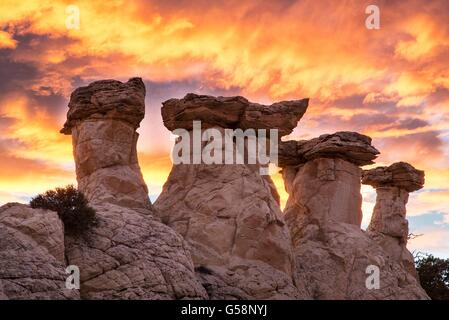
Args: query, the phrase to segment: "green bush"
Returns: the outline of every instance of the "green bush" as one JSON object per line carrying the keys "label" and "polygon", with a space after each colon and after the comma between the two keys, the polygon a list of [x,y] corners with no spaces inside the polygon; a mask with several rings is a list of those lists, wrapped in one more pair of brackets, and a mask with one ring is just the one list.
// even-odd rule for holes
{"label": "green bush", "polygon": [[78,191],[73,185],[69,185],[64,188],[57,188],[54,190],[49,190],[44,193],[37,196],[30,201],[30,206],[33,208],[41,208],[57,212],[64,225],[66,234],[71,235],[80,235],[82,234],[91,227],[97,225],[96,213],[94,209],[89,206],[87,200],[82,192]]}
{"label": "green bush", "polygon": [[418,272],[421,284],[423,288],[427,293],[431,299],[436,300],[449,300],[449,259],[442,259],[435,257],[432,255],[419,255],[415,260],[417,272]]}

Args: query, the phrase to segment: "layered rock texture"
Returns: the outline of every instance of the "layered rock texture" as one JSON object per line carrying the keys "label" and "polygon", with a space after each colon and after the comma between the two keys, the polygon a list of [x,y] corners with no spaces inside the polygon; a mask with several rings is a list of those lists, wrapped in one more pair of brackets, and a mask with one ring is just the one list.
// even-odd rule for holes
{"label": "layered rock texture", "polygon": [[94,82],[86,87],[79,88],[72,94],[69,105],[68,119],[62,132],[72,134],[78,186],[97,212],[99,226],[89,231],[87,236],[75,238],[66,237],[66,253],[69,263],[80,267],[81,275],[81,297],[91,299],[162,299],[207,298],[206,292],[196,279],[190,254],[181,236],[155,218],[148,196],[146,185],[142,178],[136,154],[136,144],[138,135],[135,131],[144,115],[145,107],[144,103],[145,87],[140,78],[134,78],[125,83],[112,80]]}
{"label": "layered rock texture", "polygon": [[215,97],[190,93],[181,99],[171,99],[164,102],[161,110],[164,123],[168,130],[172,131],[176,129],[181,129],[192,130],[193,126],[193,121],[201,121],[202,128],[218,127],[225,128],[239,128],[243,130],[250,129],[279,129],[279,136],[284,136],[291,133],[306,111],[308,106],[309,99],[276,102],[269,106],[251,102],[241,96],[227,97]]}
{"label": "layered rock texture", "polygon": [[416,169],[408,163],[400,162],[387,167],[380,167],[373,169],[364,171],[363,176],[362,183],[370,185],[376,188],[377,196],[376,203],[368,230],[370,234],[382,247],[391,257],[398,261],[412,274],[416,277],[413,257],[406,247],[409,233],[408,224],[406,217],[406,207],[409,197],[409,193],[424,188],[425,177],[424,172]]}
{"label": "layered rock texture", "polygon": [[149,207],[148,191],[139,168],[136,149],[138,135],[136,131],[145,113],[145,87],[140,78],[133,78],[125,83],[113,80],[98,81],[87,86],[76,89],[71,95],[67,120],[61,132],[72,135],[73,149],[76,166],[76,172],[79,189],[83,191],[90,202],[101,203],[112,203],[132,207]]}
{"label": "layered rock texture", "polygon": [[[339,132],[331,135],[325,135],[309,141],[289,141],[282,144],[279,153],[279,162],[283,169],[285,184],[289,197],[284,213],[291,235],[296,266],[295,279],[296,283],[306,283],[309,295],[314,299],[426,299],[427,296],[420,286],[413,265],[409,263],[411,255],[403,245],[394,253],[390,251],[380,238],[378,232],[364,232],[360,227],[362,216],[361,206],[362,198],[360,193],[362,172],[359,166],[371,164],[379,152],[372,146],[370,138],[356,133],[346,132]],[[378,289],[370,289],[366,284],[368,274],[373,266],[379,270],[380,280]],[[405,183],[402,172],[393,180],[397,183]],[[370,179],[378,181],[379,177],[372,174]],[[405,205],[399,213],[405,214]],[[396,208],[388,207],[394,213]],[[373,227],[379,223],[372,222]],[[376,220],[376,212],[372,220]]]}
{"label": "layered rock texture", "polygon": [[[348,223],[360,226],[362,218],[362,213],[361,209],[362,199],[360,192],[361,184],[361,171],[358,165],[371,164],[379,152],[371,144],[371,139],[358,133],[344,132],[340,132],[330,135],[324,135],[309,141],[289,141],[281,143],[279,154],[279,160],[280,166],[286,166],[283,174],[287,191],[291,196],[285,211],[287,220],[296,218],[298,209],[304,212],[298,216],[310,219],[317,219],[321,222],[335,221]],[[290,213],[292,205],[295,213]],[[296,233],[292,233],[293,239]]]}
{"label": "layered rock texture", "polygon": [[354,132],[339,132],[332,134],[325,134],[313,139],[309,140],[294,141],[292,140],[284,142],[279,146],[279,165],[282,167],[299,165],[304,164],[312,160],[321,158],[338,159],[344,160],[358,166],[373,164],[379,153],[379,151],[371,145],[372,141],[370,137]]}
{"label": "layered rock texture", "polygon": [[65,285],[66,279],[64,253],[64,233],[62,224],[55,212],[38,209],[33,209],[25,205],[16,203],[11,203],[0,207],[0,299],[75,299],[80,297],[78,291],[68,290]]}
{"label": "layered rock texture", "polygon": [[[294,268],[289,234],[281,213],[278,194],[270,178],[259,174],[259,166],[243,164],[182,164],[174,165],[161,194],[154,205],[165,223],[177,231],[185,238],[189,245],[198,276],[201,280],[211,299],[289,299],[306,298],[306,293],[301,283],[296,288],[292,276]],[[163,103],[162,112],[164,123],[169,130],[180,129],[192,130],[192,120],[201,121],[202,128],[214,128],[224,134],[224,130],[229,128],[252,129],[277,128],[281,135],[290,133],[307,109],[307,100],[281,102],[268,106],[251,103],[241,97],[214,97],[189,94],[185,98],[169,100]],[[204,142],[203,149],[207,146],[209,142]],[[225,145],[220,146],[224,154]],[[189,137],[194,136],[190,130]]]}
{"label": "layered rock texture", "polygon": [[364,171],[362,180],[363,184],[371,185],[378,190],[379,189],[384,187],[388,188],[395,187],[409,192],[413,192],[421,189],[424,187],[425,179],[425,175],[424,171],[418,170],[408,163],[399,162],[387,167],[380,167],[373,169]]}
{"label": "layered rock texture", "polygon": [[[78,236],[64,236],[64,228],[56,213],[13,203],[0,207],[0,299],[390,299],[428,299],[418,281],[411,254],[406,248],[408,232],[406,209],[409,193],[424,186],[424,173],[403,162],[362,172],[361,166],[373,164],[379,153],[369,137],[353,132],[339,132],[304,141],[280,141],[281,137],[290,134],[307,110],[308,99],[278,102],[268,106],[250,102],[242,97],[218,97],[190,94],[181,99],[171,99],[163,103],[162,116],[166,127],[179,136],[176,146],[183,142],[173,155],[183,160],[175,163],[157,201],[152,206],[138,163],[136,147],[138,136],[136,131],[145,114],[145,86],[140,78],[133,78],[125,83],[113,80],[98,81],[74,91],[70,99],[67,120],[61,132],[72,136],[78,186],[97,213],[98,224]],[[266,153],[276,153],[289,197],[284,213],[280,209],[278,193],[271,179],[260,169],[267,164],[258,158],[250,163],[251,139],[260,138],[264,129],[276,129]],[[362,212],[361,182],[377,189],[377,201],[368,231],[361,230]],[[81,290],[68,290],[65,285],[67,265],[77,265],[81,273]],[[379,270],[380,281],[377,289],[366,285],[372,268]],[[255,130],[242,145],[241,132]],[[200,132],[196,132],[195,120],[202,124]],[[237,161],[238,153],[243,153],[243,163]],[[206,149],[211,157],[202,158]]]}

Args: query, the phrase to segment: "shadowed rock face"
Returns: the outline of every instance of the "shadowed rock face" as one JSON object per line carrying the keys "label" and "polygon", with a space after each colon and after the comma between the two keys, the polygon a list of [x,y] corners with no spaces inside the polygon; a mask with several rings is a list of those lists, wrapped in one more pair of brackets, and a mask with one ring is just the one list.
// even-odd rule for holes
{"label": "shadowed rock face", "polygon": [[[179,164],[174,166],[160,196],[154,204],[163,221],[183,235],[189,245],[197,272],[211,299],[284,299],[307,298],[303,284],[294,285],[292,278],[293,268],[291,248],[291,241],[280,211],[278,194],[270,178],[259,174],[259,166],[242,164]],[[170,130],[181,128],[191,129],[193,120],[207,121],[201,123],[203,128],[212,127],[222,132],[227,128],[279,128],[282,135],[292,130],[307,106],[304,100],[275,104],[270,107],[250,103],[242,97],[219,98],[189,94],[182,100],[173,99],[164,103],[162,114],[166,127]]]}
{"label": "shadowed rock face", "polygon": [[[417,281],[414,266],[410,262],[410,254],[405,247],[398,247],[382,234],[362,231],[360,227],[362,216],[361,206],[362,200],[360,192],[361,184],[361,169],[357,166],[371,164],[379,152],[371,144],[371,139],[358,133],[342,132],[330,135],[326,135],[307,141],[289,141],[282,143],[279,153],[280,164],[284,166],[283,175],[289,197],[284,212],[286,221],[291,233],[296,266],[295,279],[296,283],[305,283],[309,295],[315,299],[427,299],[428,297]],[[367,271],[368,266],[377,266],[380,272],[380,289],[371,291],[366,287]],[[404,200],[402,193],[397,196]]]}
{"label": "shadowed rock face", "polygon": [[0,299],[75,299],[80,297],[78,291],[66,289],[65,283],[66,279],[64,255],[64,233],[62,224],[55,212],[38,209],[33,209],[25,205],[16,203],[11,203],[0,207]]}
{"label": "shadowed rock face", "polygon": [[91,229],[85,237],[66,237],[66,255],[70,263],[79,266],[81,274],[81,294],[83,298],[96,299],[157,299],[206,298],[207,294],[196,278],[192,261],[190,255],[181,236],[154,217],[146,186],[141,174],[137,158],[136,146],[138,135],[135,131],[144,115],[145,88],[140,78],[134,78],[125,83],[112,80],[98,81],[86,87],[79,88],[72,94],[69,106],[68,119],[62,132],[72,134],[78,184],[79,189],[85,193],[91,206],[96,209],[99,220],[99,226]]}
{"label": "shadowed rock face", "polygon": [[192,125],[194,120],[201,121],[203,128],[208,128],[216,126],[224,128],[239,128],[243,130],[250,129],[279,129],[279,136],[283,136],[291,133],[306,111],[308,106],[309,99],[305,99],[292,101],[281,101],[268,106],[250,102],[242,96],[228,97],[216,97],[189,93],[182,99],[171,99],[164,102],[161,110],[164,123],[168,130],[172,131],[180,128],[188,130],[192,130]]}

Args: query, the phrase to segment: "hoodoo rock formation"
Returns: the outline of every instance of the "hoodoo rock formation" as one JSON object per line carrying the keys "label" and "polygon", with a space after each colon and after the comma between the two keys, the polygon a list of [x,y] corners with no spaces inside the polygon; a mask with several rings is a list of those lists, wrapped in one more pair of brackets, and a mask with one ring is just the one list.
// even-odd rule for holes
{"label": "hoodoo rock formation", "polygon": [[408,269],[410,273],[416,276],[413,257],[406,247],[409,233],[408,224],[406,217],[406,207],[409,197],[409,193],[423,188],[425,180],[424,172],[416,169],[408,163],[400,162],[387,167],[380,167],[363,172],[362,183],[370,185],[376,188],[377,196],[376,203],[368,230],[371,235],[383,248],[387,253],[397,261],[400,261],[404,267]]}
{"label": "hoodoo rock formation", "polygon": [[[406,247],[408,232],[406,209],[409,193],[424,186],[424,173],[403,162],[364,171],[360,167],[373,163],[379,153],[369,137],[353,132],[337,132],[306,141],[280,141],[281,137],[291,133],[307,110],[308,99],[278,102],[268,106],[250,102],[242,97],[217,97],[189,94],[182,99],[171,99],[163,103],[162,114],[165,126],[179,136],[176,143],[188,141],[172,155],[184,159],[175,163],[157,201],[152,206],[138,163],[136,147],[138,136],[136,131],[145,113],[145,86],[140,78],[133,78],[125,83],[113,80],[98,81],[75,90],[71,95],[67,120],[61,132],[72,136],[78,186],[96,212],[98,223],[78,236],[66,234],[57,213],[14,203],[0,207],[0,299],[380,299],[428,299],[418,280],[412,256]],[[289,197],[283,215],[280,208],[278,193],[270,177],[265,175],[266,163],[257,157],[254,163],[236,161],[238,153],[248,154],[253,151],[249,139],[241,145],[241,134],[260,139],[265,129],[276,129],[267,152],[277,156]],[[368,231],[361,230],[362,212],[361,182],[377,189],[377,201]],[[81,273],[81,290],[66,290],[67,265],[77,265]],[[367,283],[371,271],[378,269],[379,283]],[[208,150],[213,161],[206,163],[202,153]],[[198,133],[195,121],[202,123]],[[230,149],[232,163],[227,162]]]}
{"label": "hoodoo rock formation", "polygon": [[68,119],[61,132],[72,135],[78,185],[79,189],[84,192],[92,206],[96,209],[99,220],[99,226],[92,229],[86,237],[66,237],[66,255],[70,264],[79,266],[81,273],[81,294],[83,298],[104,299],[161,299],[206,298],[205,290],[196,279],[190,254],[181,236],[155,218],[147,193],[147,189],[139,168],[136,151],[137,134],[135,131],[144,115],[145,109],[144,101],[145,88],[141,78],[132,78],[127,83],[111,80],[95,82],[86,87],[79,88],[72,94],[69,105]]}
{"label": "hoodoo rock formation", "polygon": [[[314,299],[426,299],[427,295],[420,286],[415,273],[410,267],[384,249],[374,238],[374,234],[363,231],[360,227],[362,216],[361,208],[362,198],[360,193],[362,172],[359,166],[371,164],[379,152],[372,146],[370,138],[356,133],[346,132],[340,132],[330,135],[325,135],[309,141],[288,141],[280,145],[279,160],[289,198],[284,212],[286,221],[290,229],[296,266],[295,283],[306,283],[310,296]],[[372,266],[380,271],[379,289],[368,288],[366,284],[367,274]]]}
{"label": "hoodoo rock formation", "polygon": [[[279,154],[279,166],[284,167],[283,174],[287,191],[291,196],[285,210],[286,220],[302,220],[290,224],[290,229],[299,227],[302,223],[309,224],[313,219],[322,224],[333,221],[347,223],[360,226],[362,218],[362,198],[360,193],[361,183],[361,172],[359,165],[371,164],[379,153],[371,144],[371,138],[360,134],[349,132],[339,132],[331,135],[324,135],[309,141],[289,141],[281,143]],[[296,238],[296,232],[292,232],[292,237]]]}
{"label": "hoodoo rock formation", "polygon": [[133,78],[125,83],[113,80],[97,81],[85,87],[80,87],[73,92],[70,99],[67,120],[61,133],[72,135],[73,151],[75,159],[77,179],[80,188],[85,194],[90,202],[101,203],[112,203],[129,207],[140,207],[145,208],[149,206],[148,191],[139,168],[136,149],[138,135],[136,131],[145,113],[145,87],[140,78]]}
{"label": "hoodoo rock formation", "polygon": [[11,203],[0,207],[0,299],[79,299],[79,291],[66,289],[65,285],[66,279],[64,255],[64,233],[62,223],[55,212],[38,209],[33,209],[25,205],[16,203]]}
{"label": "hoodoo rock formation", "polygon": [[[281,213],[277,191],[270,178],[259,174],[258,165],[234,164],[203,164],[180,164],[174,165],[161,194],[154,204],[163,221],[180,233],[188,243],[198,275],[212,299],[236,298],[241,299],[294,299],[307,297],[301,283],[296,289],[292,280],[293,266],[290,237]],[[162,112],[164,123],[169,130],[180,129],[192,130],[192,120],[200,120],[203,128],[214,128],[222,132],[226,128],[255,129],[277,128],[282,136],[291,132],[306,110],[309,100],[304,100],[281,102],[268,106],[251,103],[241,97],[223,97],[199,96],[190,93],[182,99],[172,99],[163,103]]]}

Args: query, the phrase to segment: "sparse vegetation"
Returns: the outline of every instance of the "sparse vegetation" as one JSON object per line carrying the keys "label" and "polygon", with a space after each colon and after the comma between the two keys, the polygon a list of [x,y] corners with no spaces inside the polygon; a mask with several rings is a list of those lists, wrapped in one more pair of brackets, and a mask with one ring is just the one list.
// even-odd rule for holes
{"label": "sparse vegetation", "polygon": [[449,259],[443,259],[435,257],[430,254],[420,254],[414,257],[421,284],[424,289],[433,300],[449,300]]}
{"label": "sparse vegetation", "polygon": [[96,211],[88,205],[88,202],[83,193],[78,190],[72,185],[69,185],[64,188],[57,188],[54,190],[49,190],[44,193],[37,196],[30,201],[30,206],[33,208],[39,208],[51,210],[57,212],[64,225],[66,234],[71,235],[81,235],[88,229],[97,224]]}

